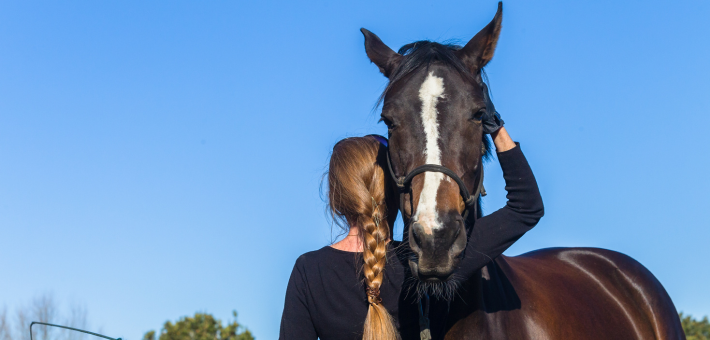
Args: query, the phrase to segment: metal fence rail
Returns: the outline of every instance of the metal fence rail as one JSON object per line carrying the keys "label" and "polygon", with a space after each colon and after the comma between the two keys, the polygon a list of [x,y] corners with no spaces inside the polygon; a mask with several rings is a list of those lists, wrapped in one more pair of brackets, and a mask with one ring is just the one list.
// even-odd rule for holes
{"label": "metal fence rail", "polygon": [[81,332],[110,340],[123,340],[120,338],[112,338],[107,336],[92,332],[75,328],[71,327],[53,324],[35,321],[30,324],[30,340],[33,340],[32,330],[32,326],[36,324],[57,327],[76,331]]}

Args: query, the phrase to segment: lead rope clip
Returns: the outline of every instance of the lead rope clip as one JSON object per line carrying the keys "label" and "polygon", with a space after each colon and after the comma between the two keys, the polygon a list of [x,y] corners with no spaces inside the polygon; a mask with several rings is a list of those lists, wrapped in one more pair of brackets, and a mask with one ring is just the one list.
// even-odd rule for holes
{"label": "lead rope clip", "polygon": [[[429,298],[428,294],[424,294],[424,299],[419,300],[419,314],[420,336],[420,340],[430,340],[432,339],[431,335],[429,315]],[[425,302],[422,305],[422,300]]]}

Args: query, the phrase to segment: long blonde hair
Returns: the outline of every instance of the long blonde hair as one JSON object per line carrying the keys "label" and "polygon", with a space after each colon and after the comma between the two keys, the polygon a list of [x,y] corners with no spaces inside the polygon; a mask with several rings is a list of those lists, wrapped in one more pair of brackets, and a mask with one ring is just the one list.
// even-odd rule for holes
{"label": "long blonde hair", "polygon": [[391,210],[396,217],[396,207],[392,203],[392,186],[384,168],[386,148],[375,136],[349,138],[342,140],[335,145],[331,158],[328,175],[328,193],[329,209],[334,219],[346,222],[349,226],[357,226],[363,247],[363,266],[362,271],[364,275],[369,306],[363,332],[363,340],[397,340],[399,336],[392,317],[381,302],[380,294],[387,257],[387,242],[390,238],[390,225],[394,220],[386,214]]}

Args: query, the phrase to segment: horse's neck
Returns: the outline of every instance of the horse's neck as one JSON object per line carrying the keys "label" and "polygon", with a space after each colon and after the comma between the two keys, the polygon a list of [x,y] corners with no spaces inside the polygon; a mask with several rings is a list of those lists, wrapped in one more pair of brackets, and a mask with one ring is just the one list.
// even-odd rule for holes
{"label": "horse's neck", "polygon": [[467,323],[474,322],[484,329],[488,327],[486,323],[495,321],[496,316],[502,314],[495,312],[516,310],[520,308],[521,302],[506,272],[511,273],[505,256],[500,256],[480,270],[470,279],[462,283],[458,298],[451,302],[448,322],[449,328],[459,321],[465,319]]}
{"label": "horse's neck", "polygon": [[505,256],[500,256],[481,270],[481,278],[479,281],[478,297],[482,303],[485,312],[490,313],[500,311],[507,311],[521,308],[521,302],[511,282],[506,273],[511,273]]}

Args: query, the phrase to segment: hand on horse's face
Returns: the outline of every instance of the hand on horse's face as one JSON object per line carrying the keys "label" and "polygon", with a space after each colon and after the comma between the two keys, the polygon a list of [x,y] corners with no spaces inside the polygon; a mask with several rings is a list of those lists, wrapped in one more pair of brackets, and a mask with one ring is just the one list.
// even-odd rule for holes
{"label": "hand on horse's face", "polygon": [[501,118],[490,98],[489,90],[485,82],[482,87],[485,104],[485,109],[481,110],[481,122],[483,133],[492,135],[493,140],[497,151],[500,152],[508,151],[516,146],[504,127],[504,122]]}
{"label": "hand on horse's face", "polygon": [[484,99],[486,107],[482,112],[481,121],[484,134],[491,134],[497,131],[504,126],[504,123],[491,100],[489,90],[485,83],[482,87]]}

